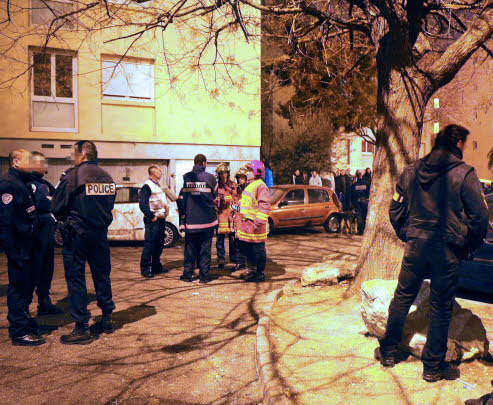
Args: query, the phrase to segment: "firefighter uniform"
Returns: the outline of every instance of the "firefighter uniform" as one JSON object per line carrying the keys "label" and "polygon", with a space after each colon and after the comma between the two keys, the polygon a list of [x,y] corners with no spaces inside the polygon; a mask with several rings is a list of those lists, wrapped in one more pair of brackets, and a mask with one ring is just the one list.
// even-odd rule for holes
{"label": "firefighter uniform", "polygon": [[200,165],[195,165],[192,171],[184,174],[184,186],[180,191],[177,203],[180,215],[180,227],[185,233],[184,272],[180,279],[184,281],[192,281],[193,273],[196,263],[198,262],[200,272],[199,277],[201,282],[206,282],[210,281],[209,275],[211,260],[211,256],[212,240],[214,235],[214,231],[218,226],[218,220],[214,202],[217,191],[217,183],[215,177],[211,174],[206,172],[204,166]]}
{"label": "firefighter uniform", "polygon": [[[8,260],[8,272],[9,284],[7,294],[7,298],[9,329],[9,335],[13,342],[32,333],[36,334],[38,330],[33,330],[33,321],[29,314],[29,299],[32,282],[35,275],[31,272],[34,270],[30,263],[33,252],[32,248],[34,235],[37,228],[38,218],[31,189],[26,186],[30,176],[14,168],[10,167],[7,175],[0,178],[0,245],[5,252]],[[38,338],[37,342],[31,342],[31,344],[39,344],[44,343],[44,339]]]}
{"label": "firefighter uniform", "polygon": [[[142,254],[140,263],[141,273],[144,277],[151,277],[155,274],[166,272],[161,263],[161,255],[164,247],[165,229],[165,222],[169,211],[166,194],[159,184],[148,178],[141,189],[139,206],[144,215],[145,233],[144,248]],[[154,217],[157,220],[153,221]]]}
{"label": "firefighter uniform", "polygon": [[237,187],[235,183],[229,179],[224,185],[220,180],[218,186],[217,196],[215,201],[217,209],[219,224],[217,232],[217,240],[216,242],[217,256],[220,267],[224,267],[225,257],[225,240],[227,234],[229,241],[229,257],[231,263],[239,264],[239,251],[233,232],[233,213],[231,206],[237,199]]}
{"label": "firefighter uniform", "polygon": [[31,303],[33,294],[35,289],[38,297],[38,315],[55,314],[63,312],[51,304],[50,291],[54,273],[54,239],[55,221],[51,213],[51,199],[55,190],[53,186],[47,181],[43,179],[43,175],[39,173],[32,173],[28,185],[33,193],[35,206],[39,216],[39,221],[38,230],[34,236],[33,243],[33,249],[36,253],[33,257],[31,262],[35,276],[31,288],[29,303]]}
{"label": "firefighter uniform", "polygon": [[390,305],[386,333],[380,344],[380,351],[384,358],[395,355],[401,340],[404,323],[410,307],[414,301],[420,289],[423,279],[431,277],[431,287],[430,300],[431,308],[429,332],[422,356],[424,372],[444,369],[449,326],[458,283],[458,272],[461,260],[467,252],[475,250],[481,245],[486,234],[488,219],[487,207],[483,197],[480,182],[473,168],[462,162],[462,151],[456,147],[435,147],[430,154],[406,168],[400,178],[390,209],[390,219],[398,237],[407,244],[398,281],[398,285]]}
{"label": "firefighter uniform", "polygon": [[91,314],[87,309],[88,301],[85,274],[85,262],[89,263],[97,298],[97,305],[102,309],[103,316],[110,316],[115,307],[112,297],[110,277],[111,268],[109,243],[107,237],[108,228],[112,221],[112,215],[116,194],[116,186],[111,176],[93,161],[86,161],[68,170],[62,177],[56,189],[52,202],[52,212],[56,219],[62,222],[63,247],[62,251],[69,297],[71,314],[79,331],[86,331]]}
{"label": "firefighter uniform", "polygon": [[267,238],[267,225],[271,207],[269,190],[265,184],[261,179],[251,180],[241,195],[239,218],[237,236],[240,241],[240,248],[247,259],[248,267],[248,271],[241,276],[248,281],[265,281],[265,269],[267,260],[265,246],[265,242]]}
{"label": "firefighter uniform", "polygon": [[353,204],[355,208],[358,226],[358,233],[363,235],[365,228],[367,216],[370,192],[370,188],[369,184],[360,178],[351,186],[351,199]]}

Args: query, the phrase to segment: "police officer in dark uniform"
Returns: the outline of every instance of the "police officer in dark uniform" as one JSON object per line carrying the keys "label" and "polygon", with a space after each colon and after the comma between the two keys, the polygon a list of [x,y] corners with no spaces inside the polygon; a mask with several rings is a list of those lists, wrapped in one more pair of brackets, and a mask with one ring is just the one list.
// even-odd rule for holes
{"label": "police officer in dark uniform", "polygon": [[177,201],[180,217],[180,229],[184,229],[185,233],[184,271],[180,279],[187,282],[191,282],[192,280],[195,263],[198,262],[200,272],[199,277],[201,283],[206,283],[210,281],[209,273],[211,261],[211,254],[212,242],[214,231],[218,226],[218,219],[214,202],[217,192],[217,182],[215,176],[205,171],[207,164],[206,156],[199,154],[194,159],[194,165],[193,170],[184,175],[184,184]]}
{"label": "police officer in dark uniform", "polygon": [[367,182],[362,179],[362,175],[359,169],[356,173],[357,180],[351,187],[351,199],[353,204],[355,208],[358,226],[358,232],[361,236],[364,232],[365,228],[368,209],[370,190],[370,186]]}
{"label": "police officer in dark uniform", "polygon": [[47,168],[46,158],[42,153],[33,151],[31,161],[31,177],[28,185],[31,189],[34,195],[34,202],[39,218],[38,230],[34,236],[33,250],[36,254],[33,254],[31,263],[33,267],[33,273],[35,277],[31,286],[30,303],[35,289],[38,297],[38,316],[63,313],[63,311],[51,303],[50,294],[51,285],[54,273],[54,235],[55,221],[51,213],[51,200],[55,190],[53,186],[43,178]]}
{"label": "police officer in dark uniform", "polygon": [[91,315],[87,308],[88,301],[85,276],[85,262],[89,263],[97,298],[97,305],[101,308],[103,316],[99,328],[106,333],[114,332],[111,315],[115,307],[112,298],[110,275],[111,270],[110,251],[107,235],[108,228],[112,221],[112,212],[116,195],[116,186],[111,176],[97,165],[97,149],[92,141],[80,141],[75,144],[74,151],[75,167],[71,168],[62,176],[52,201],[52,212],[56,219],[63,222],[62,228],[63,242],[63,257],[70,304],[70,312],[75,321],[75,328],[70,334],[62,336],[60,340],[65,344],[90,344],[93,339],[89,330],[88,323]]}
{"label": "police officer in dark uniform", "polygon": [[12,150],[9,156],[10,166],[8,174],[0,178],[0,245],[7,255],[8,263],[8,274],[9,282],[7,298],[9,329],[9,335],[14,345],[34,346],[45,343],[45,339],[40,337],[37,325],[29,314],[29,298],[33,276],[31,262],[33,236],[36,230],[38,220],[31,189],[27,187],[31,162],[31,154],[27,151],[22,149]]}
{"label": "police officer in dark uniform", "polygon": [[488,212],[479,180],[473,168],[462,161],[463,152],[469,131],[459,125],[449,125],[437,135],[435,145],[430,154],[404,169],[397,186],[390,208],[390,220],[399,238],[407,243],[396,290],[390,306],[386,333],[374,355],[384,367],[393,367],[399,358],[398,347],[401,341],[404,323],[410,307],[415,300],[424,278],[431,278],[430,304],[431,308],[429,332],[422,356],[423,368],[423,379],[429,383],[443,379],[452,380],[460,377],[460,372],[445,361],[449,326],[458,283],[458,272],[461,259],[480,247],[486,235],[488,222]]}

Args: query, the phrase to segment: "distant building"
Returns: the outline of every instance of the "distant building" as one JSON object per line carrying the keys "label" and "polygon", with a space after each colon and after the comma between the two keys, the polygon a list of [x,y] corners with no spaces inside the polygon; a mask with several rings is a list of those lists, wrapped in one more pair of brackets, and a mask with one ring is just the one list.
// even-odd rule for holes
{"label": "distant building", "polygon": [[[230,162],[233,172],[247,161],[260,158],[260,63],[258,46],[246,43],[241,35],[228,33],[228,46],[234,50],[234,60],[242,64],[241,76],[236,78],[242,87],[221,85],[214,76],[214,70],[182,72],[186,66],[178,63],[169,65],[164,52],[162,35],[145,34],[139,46],[127,50],[129,41],[106,42],[107,40],[135,32],[124,27],[109,28],[87,35],[86,29],[92,22],[79,20],[67,22],[49,41],[46,52],[41,52],[45,37],[41,33],[53,17],[50,7],[63,7],[62,13],[77,7],[76,2],[65,0],[59,2],[32,0],[19,0],[11,11],[12,23],[2,25],[3,40],[1,45],[0,70],[4,81],[9,71],[14,76],[27,69],[16,81],[0,88],[0,109],[2,116],[0,132],[0,168],[3,173],[8,166],[8,154],[11,149],[20,147],[41,152],[48,156],[49,168],[47,179],[56,184],[61,173],[71,165],[67,158],[75,142],[84,139],[96,141],[101,165],[110,172],[117,183],[142,183],[147,177],[147,166],[153,162],[163,166],[165,182],[180,189],[183,174],[192,168],[194,156],[199,153],[206,155],[209,161],[208,171],[213,171],[220,161]],[[177,55],[185,44],[192,44],[196,34],[172,25],[166,33],[166,50],[172,55]],[[118,7],[121,18],[144,19],[151,1],[144,3],[116,0],[108,2],[108,7]],[[8,49],[7,38],[17,36],[21,39]],[[2,3],[0,14],[6,17],[6,3]],[[106,15],[104,2],[96,12]]]}
{"label": "distant building", "polygon": [[341,133],[333,146],[330,157],[334,171],[341,170],[350,170],[350,173],[354,175],[357,170],[364,170],[368,167],[372,169],[375,149],[375,144],[354,133]]}
{"label": "distant building", "polygon": [[453,81],[438,91],[431,99],[426,110],[420,152],[420,157],[430,153],[437,133],[447,125],[454,123],[468,128],[471,132],[468,138],[468,144],[464,154],[464,160],[475,168],[480,179],[493,179],[493,173],[487,167],[487,155],[493,144],[493,61],[485,55],[479,56],[473,56],[457,74]]}

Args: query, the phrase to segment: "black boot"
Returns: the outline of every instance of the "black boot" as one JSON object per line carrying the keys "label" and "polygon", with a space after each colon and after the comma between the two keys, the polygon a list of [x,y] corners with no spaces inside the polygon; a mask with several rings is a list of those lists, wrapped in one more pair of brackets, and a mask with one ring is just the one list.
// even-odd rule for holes
{"label": "black boot", "polygon": [[244,280],[248,279],[255,275],[256,273],[256,271],[251,269],[248,269],[240,275],[240,278]]}
{"label": "black boot", "polygon": [[112,315],[111,313],[109,314],[103,314],[101,322],[101,327],[103,332],[107,334],[110,334],[114,332],[114,329],[112,319]]}
{"label": "black boot", "polygon": [[35,346],[40,345],[46,343],[45,339],[42,337],[31,334],[28,334],[23,336],[12,338],[12,344],[18,346]]}
{"label": "black boot", "polygon": [[454,380],[460,378],[460,371],[457,367],[452,367],[448,362],[444,362],[442,366],[436,369],[427,369],[429,370],[424,369],[423,374],[423,379],[427,382],[436,382],[442,380]]}
{"label": "black boot", "polygon": [[223,269],[225,266],[225,260],[219,260],[218,263],[218,267],[219,269]]}
{"label": "black boot", "polygon": [[237,264],[229,271],[233,272],[245,269],[246,267],[246,265],[244,264]]}
{"label": "black boot", "polygon": [[265,281],[265,274],[261,273],[253,272],[252,273],[245,275],[245,276],[244,280],[247,282],[261,282]]}
{"label": "black boot", "polygon": [[87,324],[76,324],[73,331],[69,334],[60,336],[60,342],[64,344],[79,344],[84,345],[89,344],[93,342],[93,338],[91,335]]}
{"label": "black boot", "polygon": [[380,347],[377,347],[374,352],[374,358],[379,361],[382,366],[387,368],[391,368],[395,366],[395,365],[398,361],[395,355],[393,354],[387,354],[383,355]]}
{"label": "black boot", "polygon": [[53,315],[62,314],[63,310],[59,308],[54,305],[53,304],[49,296],[40,298],[39,296],[38,301],[38,316]]}

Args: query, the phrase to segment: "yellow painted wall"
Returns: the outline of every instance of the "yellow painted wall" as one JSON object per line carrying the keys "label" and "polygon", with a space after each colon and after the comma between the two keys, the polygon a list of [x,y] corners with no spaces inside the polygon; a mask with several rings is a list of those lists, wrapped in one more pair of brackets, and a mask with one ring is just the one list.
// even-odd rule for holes
{"label": "yellow painted wall", "polygon": [[[190,66],[190,61],[178,59],[187,49],[202,39],[183,27],[170,27],[164,38],[167,63],[163,51],[163,38],[153,33],[145,34],[135,47],[128,51],[127,56],[155,60],[155,100],[151,103],[140,103],[110,100],[102,100],[101,83],[101,54],[123,55],[132,40],[121,41],[104,44],[105,40],[128,32],[120,28],[94,32],[89,37],[80,24],[77,31],[58,31],[59,38],[50,40],[49,48],[77,51],[78,89],[78,133],[56,132],[35,132],[30,130],[30,87],[28,74],[22,74],[29,64],[28,48],[41,45],[44,37],[37,32],[37,27],[29,26],[29,13],[13,7],[13,23],[2,28],[4,34],[21,37],[17,45],[8,51],[6,57],[0,57],[0,83],[19,75],[15,82],[0,84],[0,110],[3,118],[0,138],[60,139],[67,140],[91,139],[106,141],[214,144],[229,145],[260,146],[260,48],[252,42],[248,45],[238,32],[226,32],[220,48],[227,62],[239,62],[242,68],[229,71],[230,78],[220,66],[216,71],[206,65],[213,60],[215,51],[211,48],[204,53],[204,70],[185,69]],[[140,18],[144,21],[147,14],[133,11],[126,14],[134,21]],[[2,36],[0,40],[0,50],[4,53],[11,43]],[[29,0],[23,0],[18,3],[29,9]],[[93,14],[104,13],[104,9],[97,9]],[[5,10],[1,10],[1,19],[5,17]],[[236,84],[231,85],[231,77]]]}

